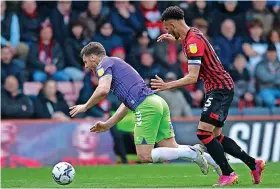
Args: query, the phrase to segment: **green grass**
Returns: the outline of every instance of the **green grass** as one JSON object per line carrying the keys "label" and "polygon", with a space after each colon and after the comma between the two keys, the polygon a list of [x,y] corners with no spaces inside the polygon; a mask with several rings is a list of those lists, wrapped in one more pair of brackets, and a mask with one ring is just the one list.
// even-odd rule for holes
{"label": "green grass", "polygon": [[[2,177],[2,188],[12,188],[53,188],[62,187],[67,188],[71,187],[76,188],[142,188],[152,188],[199,187],[209,187],[216,182],[218,178],[216,174],[211,170],[207,176],[202,175],[198,167],[194,164],[165,164],[145,165],[124,165],[108,166],[86,167],[75,167],[76,175],[74,181],[70,185],[64,186],[57,185],[52,179],[51,172],[51,168],[28,169],[26,168],[8,169],[8,168],[1,169]],[[250,187],[267,188],[280,188],[280,163],[269,163],[267,166],[263,176],[263,182],[259,185],[253,185],[251,179],[248,168],[242,164],[233,164],[233,167],[239,175],[239,184],[231,187],[239,187],[246,188]]]}

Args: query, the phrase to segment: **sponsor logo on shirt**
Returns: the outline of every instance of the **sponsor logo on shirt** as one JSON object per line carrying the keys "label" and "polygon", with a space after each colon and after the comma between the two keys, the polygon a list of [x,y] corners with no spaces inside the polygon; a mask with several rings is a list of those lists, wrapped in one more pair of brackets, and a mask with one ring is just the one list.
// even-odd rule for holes
{"label": "sponsor logo on shirt", "polygon": [[197,50],[197,45],[195,44],[190,44],[189,47],[191,53],[193,54],[197,53],[198,49]]}
{"label": "sponsor logo on shirt", "polygon": [[101,68],[97,70],[97,73],[99,77],[103,76],[104,72],[104,70],[105,69]]}

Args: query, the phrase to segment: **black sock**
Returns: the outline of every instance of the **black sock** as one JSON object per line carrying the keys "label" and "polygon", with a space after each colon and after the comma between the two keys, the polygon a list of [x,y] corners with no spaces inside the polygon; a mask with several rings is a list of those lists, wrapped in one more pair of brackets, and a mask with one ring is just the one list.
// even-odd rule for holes
{"label": "black sock", "polygon": [[212,157],[215,161],[220,167],[222,171],[223,175],[230,175],[233,171],[233,170],[228,163],[228,162],[225,156],[223,147],[219,141],[215,138],[214,137],[211,132],[201,130],[197,130],[197,135],[200,140],[206,147],[208,152]]}
{"label": "black sock", "polygon": [[223,135],[224,134],[219,135],[221,136],[215,137],[219,140],[223,147],[225,152],[233,156],[234,157],[239,159],[243,161],[251,170],[255,170],[256,169],[255,165],[255,159],[250,156],[244,151],[241,148],[235,141],[230,138]]}

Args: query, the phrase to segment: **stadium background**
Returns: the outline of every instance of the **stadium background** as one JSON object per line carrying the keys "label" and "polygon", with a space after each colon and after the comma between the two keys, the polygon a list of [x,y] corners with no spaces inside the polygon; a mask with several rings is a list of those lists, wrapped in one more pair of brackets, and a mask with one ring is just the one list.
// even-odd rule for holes
{"label": "stadium background", "polygon": [[[165,31],[160,22],[160,15],[167,6],[178,5],[184,10],[186,23],[200,29],[208,38],[215,49],[223,64],[233,77],[236,87],[235,96],[224,131],[252,156],[274,162],[280,161],[280,55],[280,1],[256,1],[252,2],[222,1],[205,2],[185,1],[160,2],[154,1],[132,2],[81,2],[76,1],[58,2],[31,1],[27,2],[1,2],[1,149],[1,167],[32,167],[51,166],[60,161],[68,161],[75,166],[91,166],[103,164],[128,163],[137,163],[132,138],[134,117],[130,114],[115,128],[100,135],[89,133],[88,128],[97,120],[106,119],[115,111],[119,104],[118,100],[112,95],[84,114],[74,119],[69,118],[68,107],[74,104],[86,102],[97,85],[96,77],[90,72],[84,69],[79,54],[82,47],[90,41],[98,41],[104,45],[109,56],[116,56],[124,59],[136,69],[149,85],[149,81],[157,74],[167,81],[182,77],[187,71],[187,60],[179,45],[165,42],[156,43],[156,38]],[[195,132],[203,102],[204,91],[200,81],[198,84],[171,91],[161,92],[160,95],[168,102],[174,122],[174,128],[178,142],[184,144],[194,144],[198,142]],[[236,162],[235,158],[230,158],[231,162]]]}

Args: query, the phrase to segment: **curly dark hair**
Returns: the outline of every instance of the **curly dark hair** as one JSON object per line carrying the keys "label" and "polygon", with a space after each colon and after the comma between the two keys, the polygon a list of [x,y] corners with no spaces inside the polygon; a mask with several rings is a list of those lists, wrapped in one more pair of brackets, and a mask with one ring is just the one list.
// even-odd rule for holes
{"label": "curly dark hair", "polygon": [[93,55],[100,56],[106,56],[106,52],[105,49],[101,43],[95,42],[90,42],[89,44],[84,47],[81,51],[80,56],[83,57],[84,55],[87,56]]}
{"label": "curly dark hair", "polygon": [[161,17],[161,21],[167,21],[172,19],[177,20],[183,20],[184,18],[184,12],[180,7],[176,6],[171,6],[167,8],[163,13]]}

